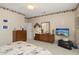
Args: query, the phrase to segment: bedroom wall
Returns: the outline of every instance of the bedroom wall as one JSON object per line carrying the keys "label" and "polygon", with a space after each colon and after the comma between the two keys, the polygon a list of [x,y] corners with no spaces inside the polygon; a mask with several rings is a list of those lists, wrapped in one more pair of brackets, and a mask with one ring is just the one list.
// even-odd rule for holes
{"label": "bedroom wall", "polygon": [[75,12],[75,16],[76,18],[79,17],[79,5],[77,9]]}
{"label": "bedroom wall", "polygon": [[75,12],[75,36],[76,42],[78,45],[79,48],[79,5],[77,9]]}
{"label": "bedroom wall", "polygon": [[[41,24],[41,22],[48,22],[49,20],[50,24],[50,28],[51,34],[53,29],[55,30],[57,28],[66,27],[70,29],[70,34],[69,39],[73,41],[75,40],[74,37],[75,33],[74,35],[75,31],[75,25],[74,20],[75,22],[75,16],[74,12],[71,11],[71,12],[62,13],[58,14],[51,15],[40,17],[29,19],[29,22],[32,23],[33,27],[34,26],[36,22],[37,23]],[[60,38],[59,37],[55,35],[55,39],[56,41]],[[33,32],[34,34],[34,30],[33,28]]]}
{"label": "bedroom wall", "polygon": [[[20,29],[20,26],[23,26],[25,24],[25,20],[23,15],[18,14],[7,10],[5,10],[1,8],[0,9],[0,46],[3,45],[8,44],[12,42],[12,37],[13,39],[12,35],[12,31],[16,28],[16,29]],[[8,29],[3,29],[2,27],[3,25],[7,25],[8,27]],[[6,22],[3,22],[3,19],[7,19],[9,21],[5,23]],[[27,20],[26,21],[27,23]]]}

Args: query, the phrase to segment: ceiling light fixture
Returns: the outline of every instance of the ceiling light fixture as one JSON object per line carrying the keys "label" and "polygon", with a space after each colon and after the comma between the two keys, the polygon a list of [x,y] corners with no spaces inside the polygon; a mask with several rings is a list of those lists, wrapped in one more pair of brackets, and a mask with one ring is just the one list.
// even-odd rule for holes
{"label": "ceiling light fixture", "polygon": [[32,5],[28,5],[27,8],[31,10],[33,10],[35,7]]}

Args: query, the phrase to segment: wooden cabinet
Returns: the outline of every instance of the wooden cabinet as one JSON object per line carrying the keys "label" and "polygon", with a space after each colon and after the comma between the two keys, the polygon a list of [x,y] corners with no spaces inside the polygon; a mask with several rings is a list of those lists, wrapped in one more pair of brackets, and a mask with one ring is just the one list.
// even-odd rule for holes
{"label": "wooden cabinet", "polygon": [[33,39],[41,41],[49,42],[53,43],[55,39],[54,35],[48,34],[35,34],[35,38]]}
{"label": "wooden cabinet", "polygon": [[13,31],[13,42],[18,41],[26,41],[27,39],[27,34],[26,30],[15,30],[17,31]]}

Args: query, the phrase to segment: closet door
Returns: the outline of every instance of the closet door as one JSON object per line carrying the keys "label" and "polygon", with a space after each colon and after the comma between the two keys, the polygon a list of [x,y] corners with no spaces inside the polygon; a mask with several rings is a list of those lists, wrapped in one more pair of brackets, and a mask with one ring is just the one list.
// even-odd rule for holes
{"label": "closet door", "polygon": [[27,30],[27,41],[31,41],[33,38],[33,30],[32,26],[33,28],[32,23],[26,23],[25,26],[25,30]]}
{"label": "closet door", "polygon": [[75,40],[79,48],[79,17],[77,17],[75,21]]}

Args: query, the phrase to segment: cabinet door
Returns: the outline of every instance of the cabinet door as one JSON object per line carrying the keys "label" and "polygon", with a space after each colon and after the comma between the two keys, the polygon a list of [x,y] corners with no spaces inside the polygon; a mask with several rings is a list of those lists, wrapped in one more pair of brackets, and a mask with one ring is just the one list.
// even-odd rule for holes
{"label": "cabinet door", "polygon": [[35,38],[33,39],[38,40],[40,39],[40,34],[35,34]]}
{"label": "cabinet door", "polygon": [[50,42],[54,42],[54,35],[49,35],[48,38],[49,43]]}
{"label": "cabinet door", "polygon": [[16,41],[26,41],[26,31],[17,31],[16,34]]}
{"label": "cabinet door", "polygon": [[42,41],[46,41],[46,39],[45,34],[41,34],[40,37],[41,42]]}

